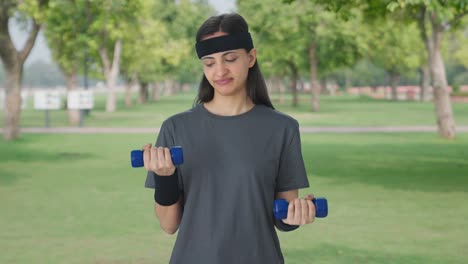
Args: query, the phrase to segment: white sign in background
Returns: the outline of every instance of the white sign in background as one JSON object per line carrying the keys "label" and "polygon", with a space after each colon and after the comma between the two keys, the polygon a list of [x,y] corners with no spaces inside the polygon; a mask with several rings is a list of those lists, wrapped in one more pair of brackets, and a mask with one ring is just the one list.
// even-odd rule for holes
{"label": "white sign in background", "polygon": [[68,109],[92,109],[94,106],[94,99],[93,92],[88,90],[77,90],[75,91],[69,91],[68,94],[67,102],[68,106]]}
{"label": "white sign in background", "polygon": [[38,91],[34,92],[34,108],[38,110],[59,110],[61,107],[61,97],[59,91]]}
{"label": "white sign in background", "polygon": [[[4,107],[6,106],[6,95],[4,90],[0,90],[0,111],[4,111]],[[21,91],[21,101],[22,99],[21,105],[21,109],[25,109],[27,105],[27,103],[28,95],[26,91]]]}

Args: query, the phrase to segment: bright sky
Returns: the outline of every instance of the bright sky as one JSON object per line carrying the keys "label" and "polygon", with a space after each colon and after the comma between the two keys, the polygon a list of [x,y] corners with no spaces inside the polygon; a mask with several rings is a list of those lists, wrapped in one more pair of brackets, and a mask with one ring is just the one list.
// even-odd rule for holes
{"label": "bright sky", "polygon": [[[26,62],[26,64],[30,64],[30,63],[38,60],[42,60],[46,62],[51,62],[51,57],[50,50],[48,49],[46,41],[43,34],[39,34],[34,47],[31,53]],[[213,5],[218,12],[219,13],[227,13],[235,11],[235,0],[209,0],[209,3]],[[23,44],[26,39],[26,33],[22,32],[15,26],[10,23],[10,30],[12,34],[14,43],[18,49]]]}

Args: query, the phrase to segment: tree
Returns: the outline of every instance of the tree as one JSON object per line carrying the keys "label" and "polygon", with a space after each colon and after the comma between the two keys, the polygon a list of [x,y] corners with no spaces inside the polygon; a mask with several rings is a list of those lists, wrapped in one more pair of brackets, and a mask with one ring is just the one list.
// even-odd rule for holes
{"label": "tree", "polygon": [[420,23],[421,33],[428,55],[434,93],[434,101],[439,135],[445,138],[452,139],[456,136],[455,124],[449,92],[447,88],[447,83],[446,72],[442,54],[442,45],[445,32],[458,26],[462,18],[468,14],[468,0],[437,1],[435,0],[393,0],[388,5],[389,11],[396,11],[400,10],[408,14],[419,10],[420,16],[417,18]]}
{"label": "tree", "polygon": [[368,53],[373,63],[386,70],[389,76],[393,100],[397,100],[397,87],[402,75],[406,75],[416,69],[421,63],[422,57],[421,50],[423,50],[423,46],[418,36],[418,29],[415,23],[406,25],[399,21],[386,19],[382,19],[369,26],[369,31],[373,34],[370,43],[371,48]]}
{"label": "tree", "polygon": [[288,4],[271,0],[269,1],[239,1],[239,9],[245,14],[251,26],[252,30],[259,39],[259,45],[264,44],[258,54],[265,54],[263,58],[273,71],[279,74],[283,72],[285,67],[290,68],[291,90],[293,94],[293,105],[297,105],[296,81],[301,73],[309,75],[312,89],[311,111],[319,111],[320,78],[325,77],[336,69],[353,65],[361,55],[365,47],[365,41],[361,40],[364,35],[356,25],[359,21],[359,12],[351,10],[349,19],[345,21],[313,1],[299,0]]}
{"label": "tree", "polygon": [[282,76],[289,75],[290,90],[293,96],[292,105],[298,106],[297,84],[300,74],[307,70],[307,59],[306,40],[301,32],[298,18],[294,13],[294,7],[271,0],[267,1],[238,1],[238,6],[240,11],[245,17],[249,24],[251,32],[253,36],[255,45],[258,49],[258,61],[261,62],[267,76],[277,75]]}
{"label": "tree", "polygon": [[[468,0],[359,0],[351,0],[347,1],[339,0],[309,0],[315,2],[319,2],[325,5],[330,9],[340,12],[346,13],[349,8],[359,6],[365,8],[368,16],[375,17],[388,14],[389,11],[398,17],[402,17],[410,21],[417,21],[419,25],[421,38],[426,47],[431,75],[434,94],[434,103],[436,111],[436,118],[439,136],[452,140],[456,136],[455,125],[450,97],[447,87],[447,81],[445,67],[442,54],[442,45],[445,32],[459,27],[463,18],[468,14]],[[295,1],[293,0],[284,0],[287,1]]]}
{"label": "tree", "polygon": [[[60,68],[65,78],[66,87],[68,92],[78,88],[77,78],[85,59],[85,48],[87,44],[86,25],[86,13],[87,4],[84,0],[78,1],[52,1],[50,4],[50,13],[47,20],[45,28],[45,35],[54,60]],[[69,109],[68,112],[69,125],[75,126],[79,124],[80,120],[80,110],[76,109]]]}
{"label": "tree", "polygon": [[148,86],[153,80],[157,79],[162,70],[161,61],[165,53],[170,47],[170,35],[165,24],[160,19],[153,15],[155,10],[159,10],[158,1],[142,1],[142,9],[138,16],[138,21],[132,29],[126,33],[125,40],[126,46],[122,53],[122,62],[121,73],[127,83],[125,101],[128,108],[132,104],[130,88],[134,84],[138,84],[139,88],[139,103],[146,103],[149,98],[149,93]]}
{"label": "tree", "polygon": [[115,87],[120,70],[120,63],[123,46],[130,31],[137,25],[139,12],[141,12],[142,5],[140,0],[99,0],[95,1],[85,0],[88,6],[89,26],[86,31],[88,36],[88,45],[91,57],[95,59],[99,59],[100,63],[95,65],[100,68],[105,78],[108,92],[106,103],[106,112],[114,112],[116,109],[116,94]]}
{"label": "tree", "polygon": [[[45,19],[48,0],[28,0],[22,1],[8,0],[0,2],[0,55],[6,74],[6,106],[4,110],[4,139],[9,141],[18,138],[20,134],[19,128],[19,124],[21,109],[21,87],[23,68],[24,63],[33,47],[42,23]],[[19,17],[30,27],[29,35],[23,47],[19,51],[13,44],[8,28],[8,21],[16,16]]]}

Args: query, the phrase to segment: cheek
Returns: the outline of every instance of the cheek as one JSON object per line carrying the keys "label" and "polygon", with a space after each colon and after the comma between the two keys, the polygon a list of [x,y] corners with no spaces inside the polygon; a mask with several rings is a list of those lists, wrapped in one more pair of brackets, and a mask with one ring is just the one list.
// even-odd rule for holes
{"label": "cheek", "polygon": [[249,69],[248,64],[244,64],[246,65],[243,65],[239,71],[240,75],[246,79],[248,75]]}
{"label": "cheek", "polygon": [[211,72],[213,72],[209,70],[211,69],[203,69],[203,72],[206,78],[211,82],[212,76],[211,78],[212,74]]}

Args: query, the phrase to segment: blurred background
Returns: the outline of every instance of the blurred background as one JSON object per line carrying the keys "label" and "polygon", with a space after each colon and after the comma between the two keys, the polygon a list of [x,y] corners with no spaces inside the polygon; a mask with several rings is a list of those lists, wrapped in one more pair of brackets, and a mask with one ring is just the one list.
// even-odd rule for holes
{"label": "blurred background", "polygon": [[129,152],[155,140],[161,123],[171,115],[192,108],[203,70],[194,50],[196,29],[211,15],[237,11],[247,20],[257,51],[259,63],[275,108],[297,119],[300,123],[303,154],[311,187],[300,191],[328,198],[330,215],[294,232],[278,234],[287,263],[467,263],[468,209],[465,202],[468,196],[468,0],[282,0],[179,0],[0,0],[0,111],[0,128],[3,138],[0,142],[0,263],[168,263],[176,236],[169,236],[161,230],[153,212],[152,191],[144,188],[145,171],[130,168]]}

